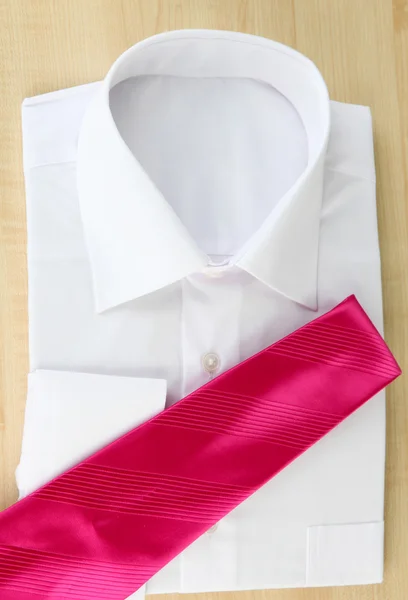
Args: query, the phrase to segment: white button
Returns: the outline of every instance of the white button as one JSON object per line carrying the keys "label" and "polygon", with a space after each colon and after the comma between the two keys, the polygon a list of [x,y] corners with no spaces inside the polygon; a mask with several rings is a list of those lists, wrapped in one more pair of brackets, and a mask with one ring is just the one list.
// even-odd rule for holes
{"label": "white button", "polygon": [[222,277],[225,271],[220,267],[207,267],[205,268],[204,269],[204,274],[208,276],[213,278],[217,278]]}
{"label": "white button", "polygon": [[212,526],[208,531],[209,535],[210,534],[214,533],[217,529],[218,528],[218,524],[216,524]]}
{"label": "white button", "polygon": [[223,276],[229,271],[231,270],[231,266],[228,262],[228,264],[210,265],[207,265],[207,266],[203,268],[203,273],[208,276],[211,277],[215,278],[219,278]]}
{"label": "white button", "polygon": [[218,370],[220,364],[220,360],[217,354],[212,352],[204,355],[202,359],[203,366],[206,372],[211,373],[213,373]]}

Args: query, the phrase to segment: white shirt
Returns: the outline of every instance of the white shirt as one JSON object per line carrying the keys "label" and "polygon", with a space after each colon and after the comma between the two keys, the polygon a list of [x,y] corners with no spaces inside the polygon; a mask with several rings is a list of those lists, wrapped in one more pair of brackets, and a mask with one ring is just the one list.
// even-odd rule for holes
{"label": "white shirt", "polygon": [[[382,322],[380,263],[377,232],[371,116],[368,108],[331,102],[321,75],[309,60],[293,50],[272,41],[239,33],[186,30],[161,34],[135,45],[115,62],[104,81],[27,99],[23,105],[24,165],[27,195],[30,353],[29,392],[18,484],[22,496],[102,445],[176,401],[208,380],[336,305],[353,292],[379,328]],[[183,552],[147,584],[147,592],[180,592],[369,583],[382,580],[385,420],[384,397],[381,393]]]}

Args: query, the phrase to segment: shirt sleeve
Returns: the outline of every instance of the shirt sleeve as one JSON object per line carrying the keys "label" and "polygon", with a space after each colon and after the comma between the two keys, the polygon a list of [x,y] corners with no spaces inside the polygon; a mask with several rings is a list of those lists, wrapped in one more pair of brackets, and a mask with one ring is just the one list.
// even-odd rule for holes
{"label": "shirt sleeve", "polygon": [[161,379],[151,379],[57,371],[39,370],[29,374],[27,399],[21,458],[16,473],[20,499],[109,443],[160,412],[165,408],[166,396],[166,381]]}

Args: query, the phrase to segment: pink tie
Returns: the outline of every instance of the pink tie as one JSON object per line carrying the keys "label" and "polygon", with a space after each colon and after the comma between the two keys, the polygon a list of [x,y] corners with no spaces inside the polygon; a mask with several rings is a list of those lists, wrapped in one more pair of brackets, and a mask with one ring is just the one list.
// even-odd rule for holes
{"label": "pink tie", "polygon": [[400,370],[388,348],[354,297],[350,297],[331,311],[208,383],[173,406],[116,441],[0,514],[0,600],[124,600],[197,538],[399,375]]}

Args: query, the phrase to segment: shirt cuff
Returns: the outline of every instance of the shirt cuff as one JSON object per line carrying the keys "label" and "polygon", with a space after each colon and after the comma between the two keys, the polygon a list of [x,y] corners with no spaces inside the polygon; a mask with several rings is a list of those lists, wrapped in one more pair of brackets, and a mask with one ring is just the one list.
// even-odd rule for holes
{"label": "shirt cuff", "polygon": [[27,399],[21,458],[16,474],[17,482],[21,498],[28,494],[109,443],[160,412],[164,409],[166,400],[166,380],[150,379],[56,371],[39,370],[29,374]]}

